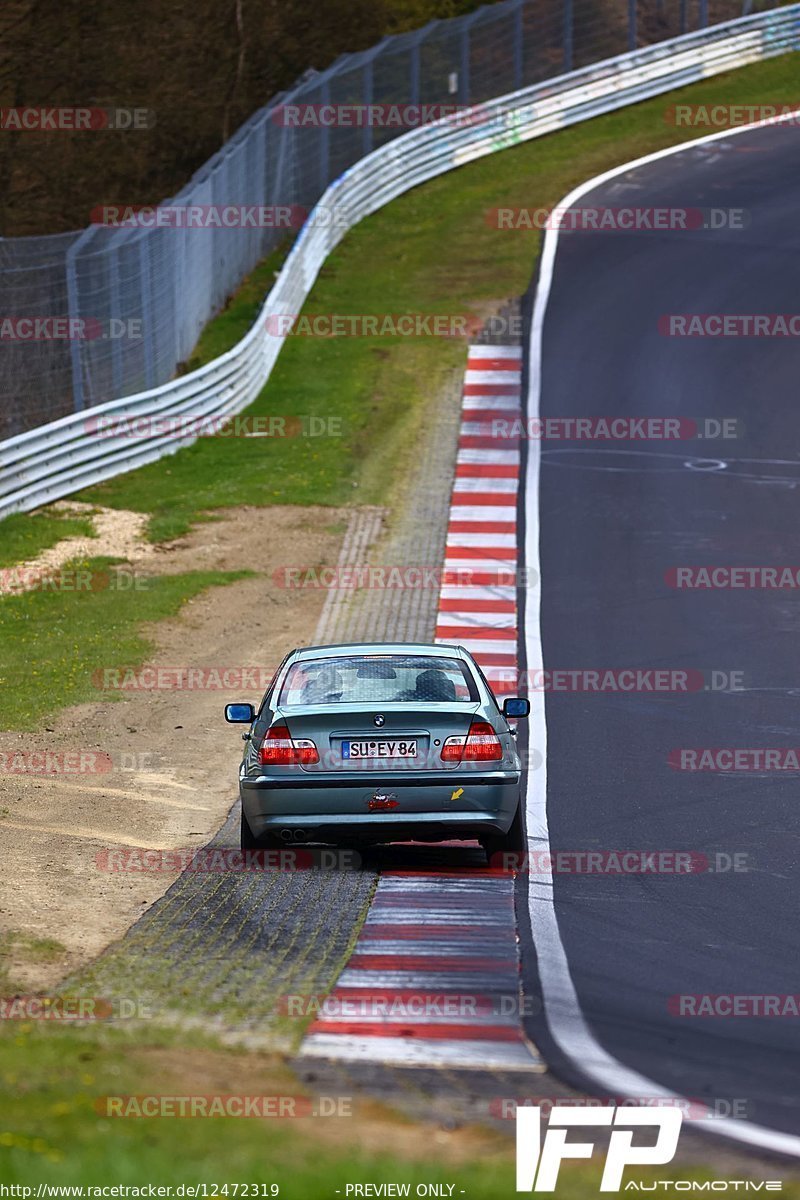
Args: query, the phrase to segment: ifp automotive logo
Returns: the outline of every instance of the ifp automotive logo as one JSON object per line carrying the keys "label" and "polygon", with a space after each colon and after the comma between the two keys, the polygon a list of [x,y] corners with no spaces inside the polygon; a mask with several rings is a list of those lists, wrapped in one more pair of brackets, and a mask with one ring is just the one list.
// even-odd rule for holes
{"label": "ifp automotive logo", "polygon": [[[516,1192],[554,1192],[563,1159],[587,1159],[592,1157],[595,1141],[567,1141],[568,1132],[572,1127],[612,1126],[599,1191],[620,1191],[625,1167],[629,1165],[659,1165],[671,1162],[677,1149],[683,1114],[677,1107],[642,1109],[623,1107],[580,1108],[559,1105],[551,1107],[547,1131],[542,1141],[540,1107],[517,1107],[517,1134],[516,1147],[517,1165]],[[633,1145],[635,1131],[647,1125],[658,1130],[654,1144]]]}

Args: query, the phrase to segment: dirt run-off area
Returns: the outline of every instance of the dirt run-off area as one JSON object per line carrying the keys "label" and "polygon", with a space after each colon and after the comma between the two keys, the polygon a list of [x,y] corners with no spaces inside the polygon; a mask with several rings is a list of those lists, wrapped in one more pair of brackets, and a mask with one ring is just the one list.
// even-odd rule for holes
{"label": "dirt run-off area", "polygon": [[[312,642],[325,599],[323,588],[284,588],[276,567],[336,564],[350,512],[327,508],[229,508],[175,543],[154,547],[144,541],[138,514],[91,510],[97,537],[79,547],[69,538],[25,566],[32,572],[60,567],[84,553],[122,557],[145,576],[199,570],[252,570],[255,576],[211,589],[186,603],[176,618],[142,630],[157,648],[148,666],[166,667],[166,686],[135,688],[61,711],[39,729],[0,733],[0,752],[33,751],[80,754],[104,764],[103,772],[45,775],[9,773],[0,775],[0,833],[4,868],[0,877],[0,972],[16,989],[45,989],[91,959],[126,930],[171,884],[179,872],[115,872],[102,868],[103,852],[122,848],[177,849],[201,847],[219,829],[236,798],[242,728],[224,722],[223,704],[236,700],[259,703],[263,685],[289,649]],[[196,668],[191,689],[170,685],[179,668]]]}

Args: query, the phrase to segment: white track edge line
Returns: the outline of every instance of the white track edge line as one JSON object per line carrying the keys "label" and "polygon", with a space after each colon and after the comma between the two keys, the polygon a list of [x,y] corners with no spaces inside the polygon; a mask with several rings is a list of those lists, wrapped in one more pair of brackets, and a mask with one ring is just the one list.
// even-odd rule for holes
{"label": "white track edge line", "polygon": [[[528,901],[532,934],[538,962],[545,1017],[555,1042],[576,1068],[612,1094],[659,1097],[689,1104],[687,1099],[659,1085],[614,1058],[596,1040],[583,1015],[560,934],[554,903],[552,872],[541,872],[528,875]],[[528,773],[526,797],[527,831],[531,850],[549,852],[546,794],[546,726],[543,692],[531,699],[531,738],[544,757],[540,770]],[[559,228],[546,229],[531,327],[529,363],[529,418],[540,414],[542,331],[552,283]],[[752,1124],[741,1119],[722,1117],[712,1121],[695,1122],[699,1129],[767,1150],[800,1158],[800,1137]],[[763,121],[731,130],[720,131],[645,155],[601,174],[577,186],[557,207],[565,210],[590,191],[618,175],[687,149],[765,126]],[[526,509],[526,565],[535,565],[537,582],[541,578],[539,555],[539,495],[540,444],[532,440],[524,486]],[[540,582],[527,591],[525,628],[528,671],[543,669],[540,617]],[[800,109],[770,124],[798,117]]]}

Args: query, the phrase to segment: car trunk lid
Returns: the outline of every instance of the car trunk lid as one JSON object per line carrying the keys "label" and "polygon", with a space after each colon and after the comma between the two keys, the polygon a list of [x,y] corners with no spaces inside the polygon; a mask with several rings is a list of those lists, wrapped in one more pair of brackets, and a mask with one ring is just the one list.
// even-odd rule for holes
{"label": "car trunk lid", "polygon": [[287,706],[275,714],[275,721],[287,726],[293,739],[310,739],[315,743],[319,756],[318,763],[301,765],[298,769],[310,773],[386,772],[440,770],[444,767],[440,755],[442,746],[448,737],[466,735],[479,705],[471,701],[447,702],[431,702],[423,707],[409,703],[397,704],[323,705],[298,709]]}

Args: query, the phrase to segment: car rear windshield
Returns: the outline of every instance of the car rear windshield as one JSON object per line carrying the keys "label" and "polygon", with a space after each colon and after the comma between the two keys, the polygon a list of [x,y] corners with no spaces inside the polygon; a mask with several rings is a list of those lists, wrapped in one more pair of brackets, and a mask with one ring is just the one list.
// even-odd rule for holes
{"label": "car rear windshield", "polygon": [[478,702],[479,696],[475,682],[465,665],[458,659],[412,655],[353,655],[343,657],[300,660],[291,666],[282,685],[278,704],[286,706],[301,705],[342,705],[366,703]]}

